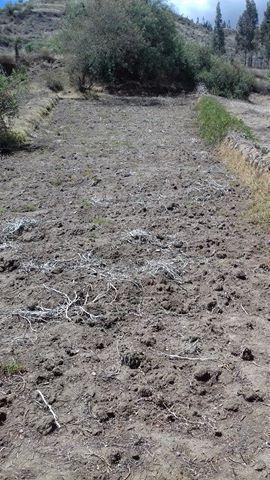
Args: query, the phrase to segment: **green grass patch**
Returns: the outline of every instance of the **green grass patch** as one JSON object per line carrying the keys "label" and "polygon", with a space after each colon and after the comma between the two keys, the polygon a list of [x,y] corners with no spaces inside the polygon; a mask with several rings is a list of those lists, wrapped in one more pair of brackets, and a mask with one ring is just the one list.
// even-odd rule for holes
{"label": "green grass patch", "polygon": [[198,120],[200,133],[203,138],[208,144],[213,145],[219,144],[230,132],[235,131],[241,133],[247,138],[256,142],[256,138],[249,127],[240,119],[234,116],[227,111],[222,104],[215,99],[207,96],[205,96],[199,101],[197,109],[198,111]]}
{"label": "green grass patch", "polygon": [[0,370],[2,370],[3,374],[7,376],[10,376],[19,374],[24,373],[25,369],[21,364],[14,360],[10,362],[5,364],[0,364]]}
{"label": "green grass patch", "polygon": [[23,133],[10,130],[7,130],[3,132],[0,132],[0,152],[8,153],[22,148],[26,146],[27,142],[26,136]]}

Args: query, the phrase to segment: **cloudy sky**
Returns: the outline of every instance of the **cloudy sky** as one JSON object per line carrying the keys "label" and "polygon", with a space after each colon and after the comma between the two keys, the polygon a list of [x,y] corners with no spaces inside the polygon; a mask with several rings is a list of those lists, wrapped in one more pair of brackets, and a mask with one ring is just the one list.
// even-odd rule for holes
{"label": "cloudy sky", "polygon": [[[179,12],[187,16],[196,20],[198,17],[202,18],[203,16],[207,19],[212,21],[215,15],[217,0],[169,0],[169,2],[176,6]],[[221,0],[221,5],[224,19],[227,20],[231,19],[232,23],[236,23],[240,15],[244,8],[245,4],[245,0]],[[257,0],[256,2],[261,15],[263,13],[266,4],[266,0]],[[0,0],[0,6],[5,4],[8,0]]]}
{"label": "cloudy sky", "polygon": [[[177,8],[179,12],[191,18],[197,19],[198,15],[201,19],[204,16],[207,20],[212,20],[215,14],[217,0],[170,0]],[[236,22],[239,16],[243,10],[245,6],[245,0],[221,0],[221,6],[223,13],[224,19],[226,20],[230,19],[234,23]],[[266,4],[266,0],[257,0],[258,10],[263,13]]]}

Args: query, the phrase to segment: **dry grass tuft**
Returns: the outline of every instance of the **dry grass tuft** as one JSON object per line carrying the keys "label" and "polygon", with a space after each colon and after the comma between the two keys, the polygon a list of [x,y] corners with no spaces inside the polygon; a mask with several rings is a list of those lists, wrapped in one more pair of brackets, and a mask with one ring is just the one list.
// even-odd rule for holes
{"label": "dry grass tuft", "polygon": [[253,166],[247,161],[242,153],[233,149],[225,143],[222,143],[218,150],[222,158],[230,169],[238,175],[239,179],[252,191],[252,205],[248,211],[248,217],[253,222],[264,226],[269,227],[270,223],[270,173],[265,171],[261,171]]}

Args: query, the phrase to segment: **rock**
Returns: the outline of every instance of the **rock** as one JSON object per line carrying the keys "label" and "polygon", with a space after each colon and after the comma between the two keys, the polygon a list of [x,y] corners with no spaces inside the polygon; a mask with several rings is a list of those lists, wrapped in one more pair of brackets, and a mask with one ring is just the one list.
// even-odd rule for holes
{"label": "rock", "polygon": [[254,355],[251,350],[250,348],[245,348],[242,353],[241,356],[241,358],[245,361],[253,361],[254,359]]}

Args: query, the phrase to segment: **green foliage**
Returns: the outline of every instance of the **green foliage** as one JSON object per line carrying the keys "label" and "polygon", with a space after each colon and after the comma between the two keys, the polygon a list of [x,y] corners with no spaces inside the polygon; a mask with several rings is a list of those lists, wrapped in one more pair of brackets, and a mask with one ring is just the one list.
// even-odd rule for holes
{"label": "green foliage", "polygon": [[254,0],[246,0],[246,8],[242,15],[240,16],[237,27],[236,40],[238,50],[245,52],[245,54],[252,52],[256,49],[256,45],[258,21],[258,14],[256,6]]}
{"label": "green foliage", "polygon": [[268,0],[264,16],[264,17],[262,21],[260,33],[261,39],[262,44],[264,48],[266,57],[269,62],[270,58],[270,3]]}
{"label": "green foliage", "polygon": [[184,49],[186,60],[189,66],[189,69],[191,73],[192,77],[194,77],[196,81],[200,81],[199,75],[203,71],[209,71],[211,68],[213,57],[210,48],[201,45],[197,43],[192,42],[190,43],[186,43]]}
{"label": "green foliage", "polygon": [[25,370],[23,366],[19,363],[17,361],[13,360],[12,362],[4,364],[0,364],[0,368],[5,375],[10,376],[19,374],[24,372]]}
{"label": "green foliage", "polygon": [[52,91],[57,93],[63,91],[64,89],[64,81],[63,77],[59,74],[55,73],[50,73],[46,81],[47,87]]}
{"label": "green foliage", "polygon": [[245,69],[237,65],[234,65],[216,58],[213,58],[210,70],[203,70],[199,75],[199,80],[205,84],[209,92],[215,95],[231,98],[238,98],[243,99],[247,98],[251,91],[254,81],[252,75],[248,73]]}
{"label": "green foliage", "polygon": [[0,152],[4,152],[8,153],[16,150],[26,145],[26,137],[23,133],[11,130],[6,129],[2,129],[0,124]]}
{"label": "green foliage", "polygon": [[163,0],[102,0],[89,0],[78,2],[70,6],[60,38],[60,43],[64,52],[68,55],[71,74],[76,75],[82,90],[88,84],[98,82],[113,85],[139,84],[144,87],[149,86],[157,89],[165,85],[173,85],[178,89],[194,85],[185,57],[183,46],[177,33],[174,18],[170,9]]}
{"label": "green foliage", "polygon": [[22,140],[22,135],[14,132],[8,130],[8,121],[17,114],[19,97],[22,92],[27,80],[26,75],[24,71],[15,71],[8,77],[0,73],[0,150],[11,150],[21,144]]}
{"label": "green foliage", "polygon": [[225,54],[225,41],[224,24],[222,19],[222,15],[221,11],[220,2],[218,2],[216,12],[216,16],[214,29],[213,36],[213,48],[214,52],[218,55],[222,55]]}
{"label": "green foliage", "polygon": [[218,144],[232,131],[236,131],[242,133],[247,138],[255,141],[255,137],[249,127],[247,127],[243,121],[232,115],[216,100],[210,97],[204,97],[199,101],[198,108],[198,120],[200,132],[205,141],[209,144]]}

